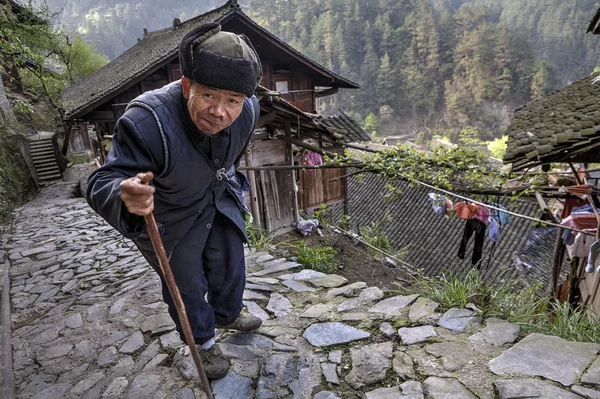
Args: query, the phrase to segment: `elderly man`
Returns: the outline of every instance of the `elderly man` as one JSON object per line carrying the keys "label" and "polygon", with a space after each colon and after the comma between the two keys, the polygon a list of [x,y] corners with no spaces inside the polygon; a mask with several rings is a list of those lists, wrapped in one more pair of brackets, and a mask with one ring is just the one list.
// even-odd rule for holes
{"label": "elderly man", "polygon": [[[210,23],[198,27],[186,35],[180,45],[180,62],[184,78],[159,89],[145,93],[133,100],[117,123],[107,163],[90,176],[87,197],[91,207],[127,238],[131,238],[152,267],[160,274],[159,265],[142,217],[153,211],[185,306],[195,340],[202,357],[208,378],[215,379],[226,375],[230,364],[214,341],[214,326],[248,332],[260,328],[261,320],[248,314],[241,314],[245,278],[244,243],[247,239],[243,220],[250,215],[244,204],[242,189],[250,189],[244,175],[235,170],[249,143],[260,109],[254,93],[262,74],[260,61],[247,37],[221,31],[220,24]],[[182,330],[173,301],[161,275],[163,297],[182,337]],[[153,174],[152,185],[142,185],[135,176],[140,172]]]}

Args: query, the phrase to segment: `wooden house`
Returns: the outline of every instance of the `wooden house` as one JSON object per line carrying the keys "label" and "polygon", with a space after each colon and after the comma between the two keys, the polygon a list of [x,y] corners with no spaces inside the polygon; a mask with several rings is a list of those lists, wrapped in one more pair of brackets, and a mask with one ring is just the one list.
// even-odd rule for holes
{"label": "wooden house", "polygon": [[329,181],[345,174],[343,168],[311,171],[273,170],[268,167],[302,164],[304,152],[314,152],[322,154],[334,154],[343,151],[345,143],[369,140],[368,136],[359,125],[344,113],[331,117],[316,116],[316,102],[318,98],[334,94],[341,88],[358,89],[358,85],[311,60],[257,24],[243,12],[235,0],[229,0],[226,4],[212,11],[183,22],[175,18],[171,27],[153,32],[144,31],[144,36],[131,48],[101,69],[62,92],[63,105],[72,124],[93,124],[99,141],[111,133],[117,120],[124,112],[128,102],[143,92],[155,89],[182,77],[178,57],[179,42],[187,33],[198,25],[209,22],[219,22],[225,31],[246,34],[255,47],[262,62],[264,77],[256,94],[260,98],[261,112],[256,131],[242,167],[262,169],[247,171],[253,189],[248,200],[256,221],[270,232],[281,231],[293,225],[298,211],[310,211],[324,203],[328,204],[345,201],[345,180]]}

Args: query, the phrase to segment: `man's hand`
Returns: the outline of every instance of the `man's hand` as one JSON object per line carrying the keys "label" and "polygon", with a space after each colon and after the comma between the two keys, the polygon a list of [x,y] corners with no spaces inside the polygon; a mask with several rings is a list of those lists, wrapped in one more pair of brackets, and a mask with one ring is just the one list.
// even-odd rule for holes
{"label": "man's hand", "polygon": [[127,209],[131,214],[135,214],[141,216],[145,216],[151,213],[154,208],[153,193],[155,192],[155,188],[147,184],[153,177],[152,172],[147,172],[145,173],[141,173],[136,176],[123,181],[120,184],[121,198]]}

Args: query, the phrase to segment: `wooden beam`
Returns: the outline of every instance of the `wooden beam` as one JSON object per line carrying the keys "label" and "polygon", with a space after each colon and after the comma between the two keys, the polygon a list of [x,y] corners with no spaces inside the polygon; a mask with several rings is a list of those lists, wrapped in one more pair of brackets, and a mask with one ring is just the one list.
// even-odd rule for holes
{"label": "wooden beam", "polygon": [[[297,196],[298,190],[296,182],[296,172],[292,169],[292,183],[293,191],[292,195],[293,203],[293,219],[296,226],[299,222],[298,218],[299,214],[299,209],[298,200]],[[286,147],[289,158],[290,166],[295,168],[292,143],[288,142]],[[285,134],[287,138],[291,139],[292,138],[290,121],[286,120],[285,119],[284,124]]]}
{"label": "wooden beam", "polygon": [[116,120],[113,111],[93,111],[80,118],[87,121],[94,122],[112,122]]}
{"label": "wooden beam", "polygon": [[318,153],[322,155],[326,155],[330,157],[335,157],[335,153],[330,152],[309,144],[303,142],[303,141],[293,137],[289,137],[281,135],[277,136],[276,137],[276,138],[284,141],[289,142],[298,146],[309,150]]}
{"label": "wooden beam", "polygon": [[260,117],[256,125],[256,129],[258,129],[273,121],[277,116],[277,113],[273,111],[273,112],[270,113],[262,116],[263,117]]}
{"label": "wooden beam", "polygon": [[[258,188],[255,173],[251,168],[248,172],[248,178],[252,189],[250,192],[251,207],[254,218],[254,224],[260,228],[261,226],[261,217],[260,210],[258,202]],[[252,152],[250,148],[245,155],[245,163],[247,167],[252,165]]]}

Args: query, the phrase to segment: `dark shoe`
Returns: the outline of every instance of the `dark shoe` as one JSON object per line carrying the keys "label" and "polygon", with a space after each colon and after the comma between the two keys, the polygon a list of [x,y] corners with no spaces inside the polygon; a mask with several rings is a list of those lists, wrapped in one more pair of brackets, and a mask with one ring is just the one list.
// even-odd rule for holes
{"label": "dark shoe", "polygon": [[235,321],[228,325],[217,325],[216,327],[223,329],[228,329],[235,330],[243,332],[249,332],[253,331],[257,329],[263,324],[261,319],[250,314],[240,314]]}
{"label": "dark shoe", "polygon": [[217,344],[216,344],[207,350],[204,350],[198,347],[198,351],[204,367],[207,378],[212,380],[221,378],[225,377],[230,367],[229,360],[225,357]]}

